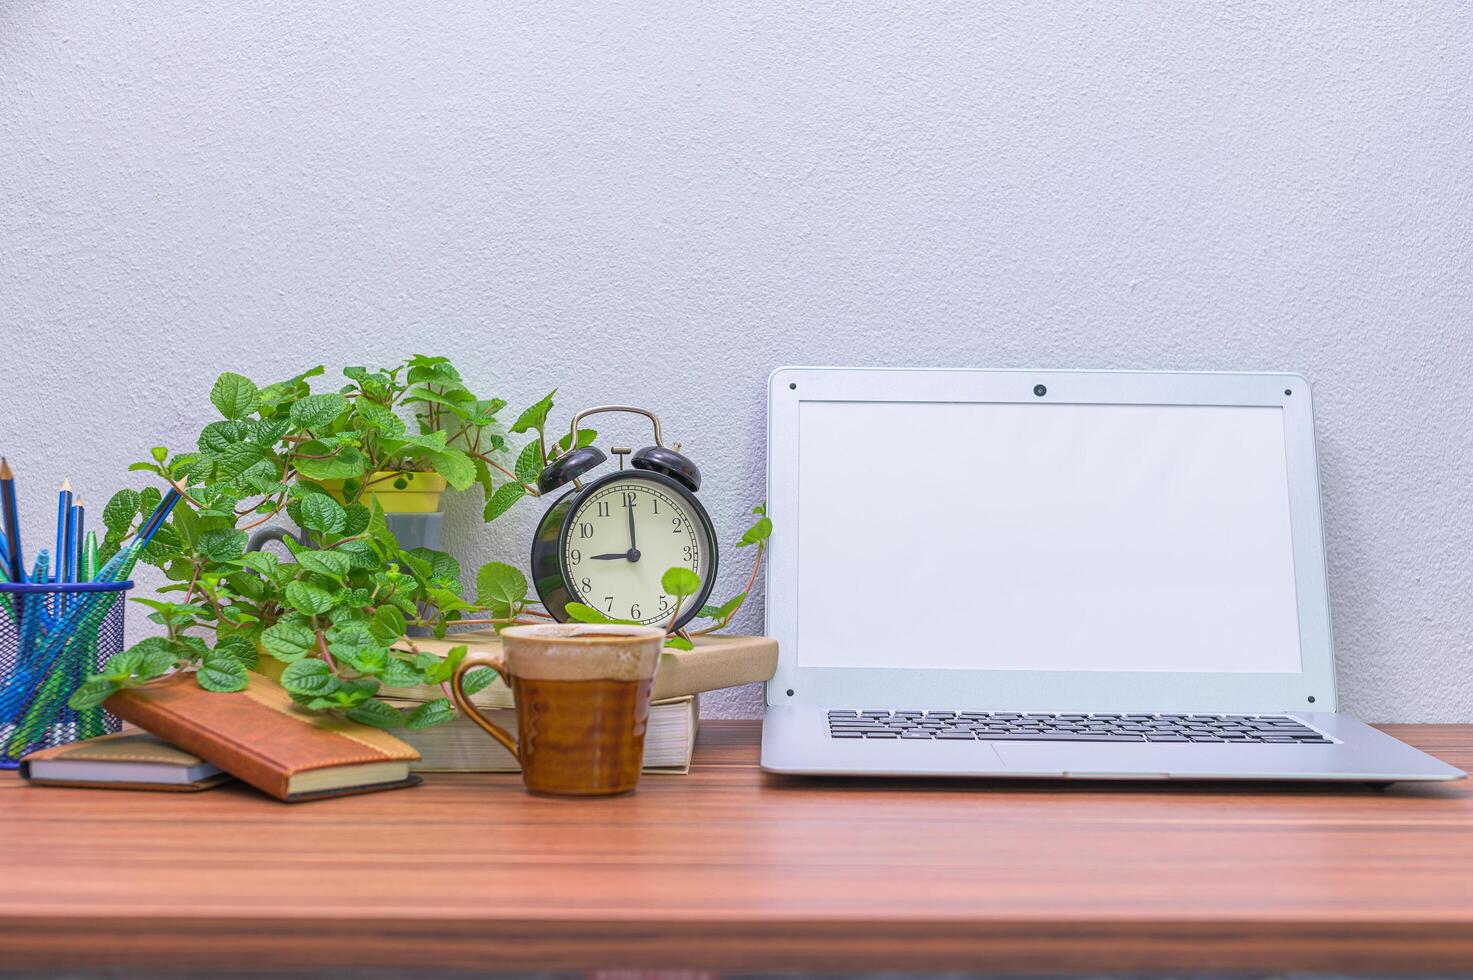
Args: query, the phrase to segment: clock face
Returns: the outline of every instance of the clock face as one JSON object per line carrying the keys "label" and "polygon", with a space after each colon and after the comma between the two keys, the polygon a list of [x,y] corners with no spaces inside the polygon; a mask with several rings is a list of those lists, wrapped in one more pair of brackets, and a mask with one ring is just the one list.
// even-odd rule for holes
{"label": "clock face", "polygon": [[[660,580],[671,567],[689,568],[705,582],[714,564],[707,524],[683,493],[661,482],[632,475],[595,486],[578,503],[567,524],[562,556],[573,597],[613,618],[652,624],[667,623],[675,611],[675,597],[665,593]],[[686,604],[696,603],[700,597],[687,597]]]}

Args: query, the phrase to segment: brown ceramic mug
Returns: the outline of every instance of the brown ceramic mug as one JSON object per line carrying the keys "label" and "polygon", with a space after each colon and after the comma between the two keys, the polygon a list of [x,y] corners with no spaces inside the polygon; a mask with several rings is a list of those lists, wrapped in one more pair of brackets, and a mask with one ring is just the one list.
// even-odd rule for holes
{"label": "brown ceramic mug", "polygon": [[[463,712],[518,759],[526,788],[533,793],[578,796],[611,795],[633,791],[640,777],[652,689],[665,634],[658,628],[617,624],[550,624],[510,627],[501,632],[502,651],[471,653],[460,662],[451,680],[452,695]],[[465,673],[481,666],[498,671],[512,690],[517,708],[518,734],[516,738],[480,714],[462,688]]]}

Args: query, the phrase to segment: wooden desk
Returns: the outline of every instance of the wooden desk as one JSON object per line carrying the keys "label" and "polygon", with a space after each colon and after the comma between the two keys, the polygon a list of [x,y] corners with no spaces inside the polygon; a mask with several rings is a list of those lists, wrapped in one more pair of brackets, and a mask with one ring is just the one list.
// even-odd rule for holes
{"label": "wooden desk", "polygon": [[[757,769],[756,723],[707,723],[691,776],[647,777],[635,796],[598,802],[529,798],[512,776],[436,776],[419,789],[287,807],[238,786],[192,796],[27,787],[8,774],[0,779],[0,967],[148,966],[240,968],[343,966],[473,967],[491,970],[685,966],[717,969],[1058,971],[1169,970],[1467,971],[1473,968],[1473,787],[1466,783],[1391,788],[895,782],[802,782],[766,776]],[[1462,768],[1473,768],[1473,726],[1410,726],[1391,730]]]}

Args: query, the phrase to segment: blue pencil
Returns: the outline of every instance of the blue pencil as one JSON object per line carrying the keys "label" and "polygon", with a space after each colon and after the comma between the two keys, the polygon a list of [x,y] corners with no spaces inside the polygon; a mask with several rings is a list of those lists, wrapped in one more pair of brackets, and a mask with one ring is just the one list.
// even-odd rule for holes
{"label": "blue pencil", "polygon": [[13,472],[5,458],[0,457],[0,514],[9,545],[7,559],[8,566],[7,573],[11,582],[25,582],[25,577],[22,543],[19,531],[19,521],[15,495]]}
{"label": "blue pencil", "polygon": [[[26,582],[21,539],[19,533],[19,521],[16,503],[13,473],[6,459],[0,456],[0,524],[3,528],[8,545],[5,557],[7,579],[15,583]],[[6,612],[18,627],[23,618],[26,604],[22,594],[17,593],[13,597],[7,597]]]}
{"label": "blue pencil", "polygon": [[83,546],[85,531],[85,507],[83,502],[80,498],[76,498],[74,508],[75,519],[73,525],[71,561],[70,566],[71,574],[68,581],[75,583],[81,581],[81,573],[83,565]]}
{"label": "blue pencil", "polygon": [[67,558],[70,552],[67,546],[68,525],[71,517],[73,495],[71,489],[69,479],[65,479],[59,488],[58,495],[56,535],[56,542],[54,551],[55,561],[52,567],[53,578],[59,582],[66,581]]}
{"label": "blue pencil", "polygon": [[[6,539],[3,533],[0,533],[0,582],[10,581],[9,574],[8,551]],[[0,594],[0,610],[14,622],[11,596],[7,594]]]}

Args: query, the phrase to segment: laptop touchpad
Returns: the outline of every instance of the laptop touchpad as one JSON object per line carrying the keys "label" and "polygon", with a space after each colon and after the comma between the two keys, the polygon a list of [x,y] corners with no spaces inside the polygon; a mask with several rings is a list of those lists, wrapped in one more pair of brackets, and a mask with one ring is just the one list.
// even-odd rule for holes
{"label": "laptop touchpad", "polygon": [[[994,748],[1011,775],[1026,776],[1051,776],[1076,775],[1100,777],[1161,778],[1172,768],[1171,761],[1157,746],[1095,743],[1087,745],[1065,743],[994,743]],[[1217,746],[1194,745],[1186,748],[1199,751]]]}

